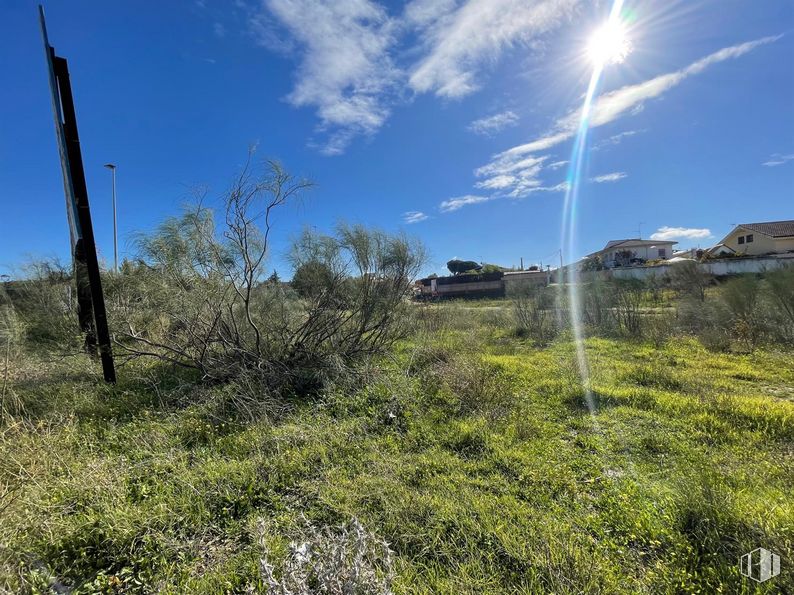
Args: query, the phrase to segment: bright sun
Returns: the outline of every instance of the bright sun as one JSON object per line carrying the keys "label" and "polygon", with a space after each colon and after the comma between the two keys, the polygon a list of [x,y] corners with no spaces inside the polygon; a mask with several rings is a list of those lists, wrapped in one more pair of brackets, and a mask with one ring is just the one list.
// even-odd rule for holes
{"label": "bright sun", "polygon": [[618,64],[623,62],[632,50],[632,45],[625,24],[618,19],[610,19],[592,34],[587,46],[587,55],[592,62],[597,65]]}

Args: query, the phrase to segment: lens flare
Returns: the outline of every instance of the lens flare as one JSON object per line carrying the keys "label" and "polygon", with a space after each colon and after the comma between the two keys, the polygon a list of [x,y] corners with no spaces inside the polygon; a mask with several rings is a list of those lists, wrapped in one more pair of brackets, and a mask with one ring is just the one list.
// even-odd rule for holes
{"label": "lens flare", "polygon": [[[596,34],[588,47],[588,53],[593,61],[593,68],[580,114],[579,123],[573,146],[567,177],[567,187],[563,209],[561,241],[563,253],[569,259],[577,253],[576,243],[577,211],[582,174],[586,153],[590,120],[596,99],[600,81],[605,68],[608,64],[621,62],[630,54],[631,47],[625,25],[621,18],[624,0],[614,0],[608,20]],[[586,404],[591,414],[596,414],[596,403],[591,388],[588,360],[585,345],[585,336],[582,321],[582,298],[578,267],[573,262],[565,271],[565,278],[560,278],[560,289],[567,288],[571,316],[570,320],[573,333],[577,364],[585,394]]]}
{"label": "lens flare", "polygon": [[632,45],[626,25],[620,18],[611,18],[593,33],[586,47],[587,55],[594,65],[618,64],[623,62],[632,51]]}

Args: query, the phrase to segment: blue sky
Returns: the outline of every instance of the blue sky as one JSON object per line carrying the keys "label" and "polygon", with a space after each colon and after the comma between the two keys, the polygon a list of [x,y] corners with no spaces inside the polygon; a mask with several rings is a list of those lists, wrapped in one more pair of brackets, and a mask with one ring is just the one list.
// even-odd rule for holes
{"label": "blue sky", "polygon": [[[121,254],[133,255],[135,234],[151,228],[190,199],[190,188],[205,184],[218,197],[255,143],[259,156],[278,158],[291,171],[318,183],[302,203],[280,213],[271,264],[288,276],[283,257],[291,240],[305,225],[328,231],[340,220],[405,231],[426,241],[432,257],[426,272],[440,271],[451,257],[509,265],[557,262],[566,169],[573,141],[572,132],[592,67],[583,48],[609,12],[610,3],[573,0],[413,0],[405,3],[362,0],[191,0],[156,3],[85,1],[46,3],[50,42],[69,60],[94,223],[102,258],[112,258],[109,161],[117,163]],[[578,255],[594,251],[611,239],[642,236],[678,240],[681,247],[713,244],[735,223],[794,218],[794,4],[788,0],[690,0],[666,2],[627,2],[624,13],[632,49],[623,62],[606,67],[594,113],[578,207]],[[68,230],[35,2],[5,0],[1,9],[4,93],[0,94],[0,273],[13,271],[28,257],[68,256]]]}

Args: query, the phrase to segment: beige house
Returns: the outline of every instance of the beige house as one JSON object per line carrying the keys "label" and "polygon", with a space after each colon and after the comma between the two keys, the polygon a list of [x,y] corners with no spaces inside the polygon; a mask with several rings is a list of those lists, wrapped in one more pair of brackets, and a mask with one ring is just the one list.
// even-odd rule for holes
{"label": "beige house", "polygon": [[740,255],[762,255],[779,253],[794,252],[794,220],[743,224],[738,225],[716,246],[724,246],[734,253]]}
{"label": "beige house", "polygon": [[638,264],[642,261],[657,260],[667,260],[673,256],[673,246],[678,242],[635,239],[610,240],[603,249],[587,256],[588,259],[598,257],[604,265],[608,268]]}

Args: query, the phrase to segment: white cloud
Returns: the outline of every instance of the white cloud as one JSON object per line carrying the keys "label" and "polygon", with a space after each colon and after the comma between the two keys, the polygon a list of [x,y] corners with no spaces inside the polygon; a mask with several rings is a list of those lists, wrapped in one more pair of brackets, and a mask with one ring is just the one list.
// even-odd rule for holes
{"label": "white cloud", "polygon": [[411,224],[420,222],[428,219],[428,215],[420,211],[408,211],[403,214],[403,222],[407,224]]}
{"label": "white cloud", "polygon": [[420,29],[424,29],[438,22],[441,18],[445,17],[454,11],[457,6],[457,0],[413,0],[406,5],[404,12],[404,18],[407,23]]}
{"label": "white cloud", "polygon": [[509,110],[493,115],[475,120],[467,127],[470,131],[480,135],[489,136],[494,134],[510,126],[514,126],[518,122],[519,118],[514,112]]}
{"label": "white cloud", "polygon": [[[390,112],[384,101],[399,75],[388,53],[394,41],[393,23],[381,6],[369,0],[264,0],[263,7],[288,31],[299,47],[300,64],[297,69],[295,86],[286,99],[295,107],[314,107],[320,120],[319,130],[329,135],[321,150],[328,154],[341,154],[355,136],[373,134],[383,125]],[[266,44],[272,42],[266,16],[260,14],[252,19],[252,26],[258,26],[265,36],[261,41]]]}
{"label": "white cloud", "polygon": [[437,95],[448,98],[457,98],[469,94],[479,87],[476,77],[483,63],[496,60],[504,50],[519,44],[528,44],[541,35],[554,29],[571,15],[580,0],[537,0],[531,3],[524,0],[469,0],[453,13],[449,2],[429,2],[425,0],[415,0],[412,4],[435,8],[437,20],[425,30],[425,42],[430,48],[429,53],[416,64],[410,76],[410,85],[417,92],[433,92]]}
{"label": "white cloud", "polygon": [[487,189],[496,190],[511,187],[517,183],[518,179],[516,176],[508,175],[497,175],[487,179],[476,183],[475,186],[481,189]]}
{"label": "white cloud", "polygon": [[[593,106],[590,121],[591,128],[601,126],[642,109],[647,100],[659,97],[692,75],[701,73],[709,66],[728,59],[741,56],[759,46],[776,41],[781,36],[772,36],[721,49],[677,71],[661,75],[637,84],[625,86],[599,96]],[[580,107],[569,112],[563,117],[558,119],[547,134],[527,143],[513,147],[493,156],[491,162],[475,171],[477,177],[492,176],[496,174],[512,174],[516,171],[525,173],[524,179],[516,176],[517,180],[512,189],[507,195],[516,197],[527,195],[532,187],[523,182],[530,176],[537,183],[534,187],[539,187],[538,177],[543,167],[543,162],[548,156],[536,155],[572,138],[578,129],[580,114]],[[536,162],[528,171],[524,164]]]}
{"label": "white cloud", "polygon": [[762,164],[763,165],[768,167],[772,167],[777,166],[784,164],[789,161],[794,160],[794,154],[788,154],[784,155],[775,153],[771,155],[770,159]]}
{"label": "white cloud", "polygon": [[706,228],[694,228],[674,227],[662,226],[650,236],[650,240],[666,241],[680,239],[685,239],[689,240],[698,239],[703,239],[713,237],[710,229]]}
{"label": "white cloud", "polygon": [[606,174],[597,176],[590,178],[590,181],[597,183],[606,183],[615,182],[625,178],[629,175],[624,172],[613,172]]}
{"label": "white cloud", "polygon": [[558,169],[567,165],[570,162],[567,160],[562,160],[554,162],[548,164],[547,169],[554,170]]}
{"label": "white cloud", "polygon": [[455,211],[463,207],[468,205],[481,203],[489,201],[493,199],[493,197],[470,195],[463,196],[452,198],[444,201],[439,205],[439,209],[443,212],[450,212]]}
{"label": "white cloud", "polygon": [[225,37],[226,33],[226,29],[224,25],[218,21],[213,24],[213,31],[214,35],[220,38]]}
{"label": "white cloud", "polygon": [[644,130],[628,130],[609,137],[599,142],[592,147],[592,150],[596,151],[611,146],[619,145],[625,138],[631,137],[646,131]]}
{"label": "white cloud", "polygon": [[527,193],[544,192],[554,193],[559,192],[566,192],[569,188],[570,184],[566,181],[564,181],[552,186],[540,186],[529,189]]}

